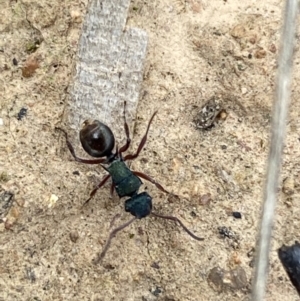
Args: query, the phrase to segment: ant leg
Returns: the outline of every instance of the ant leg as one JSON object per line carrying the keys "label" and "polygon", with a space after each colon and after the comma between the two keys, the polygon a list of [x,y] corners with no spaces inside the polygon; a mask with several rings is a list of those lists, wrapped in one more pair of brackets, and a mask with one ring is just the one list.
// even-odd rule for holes
{"label": "ant leg", "polygon": [[117,153],[121,154],[123,152],[127,151],[127,150],[129,147],[131,142],[129,129],[126,119],[126,115],[125,111],[126,107],[126,101],[124,101],[124,109],[123,113],[124,121],[124,126],[126,137],[127,141],[126,139],[126,144],[120,148],[119,152]]}
{"label": "ant leg", "polygon": [[112,182],[110,190],[111,197],[112,197],[114,192],[115,186],[114,182],[113,184]]}
{"label": "ant leg", "polygon": [[106,159],[107,158],[95,159],[94,160],[88,159],[83,159],[76,156],[74,148],[68,138],[68,134],[67,133],[64,129],[57,127],[54,128],[57,130],[59,130],[64,134],[68,148],[71,154],[75,160],[75,161],[87,164],[96,164],[103,163]]}
{"label": "ant leg", "polygon": [[134,217],[134,218],[130,220],[124,224],[114,229],[110,234],[102,251],[93,261],[94,264],[98,264],[104,257],[106,253],[110,246],[112,240],[117,233],[122,230],[128,226],[134,221],[136,220],[136,217]]}
{"label": "ant leg", "polygon": [[97,191],[99,189],[104,185],[111,176],[110,174],[108,175],[106,175],[98,185],[94,188],[90,194],[89,200],[88,198],[83,205],[84,206],[93,198]]}
{"label": "ant leg", "polygon": [[143,148],[147,140],[147,137],[150,126],[153,120],[153,119],[157,113],[157,112],[158,111],[154,112],[154,113],[149,121],[146,132],[141,141],[135,154],[129,154],[124,157],[124,161],[128,160],[132,160],[138,157],[139,154]]}
{"label": "ant leg", "polygon": [[152,183],[160,190],[168,194],[173,194],[171,193],[166,190],[157,182],[152,178],[149,176],[141,172],[136,171],[132,171],[134,175],[135,175],[148,181]]}
{"label": "ant leg", "polygon": [[165,219],[171,220],[180,224],[180,225],[184,230],[185,231],[193,238],[199,241],[203,241],[204,239],[205,238],[201,238],[195,235],[189,230],[187,228],[177,217],[171,216],[166,216],[151,212],[151,213],[153,216]]}
{"label": "ant leg", "polygon": [[110,223],[109,229],[110,228],[111,228],[115,222],[115,221],[121,217],[121,214],[117,213],[113,218]]}

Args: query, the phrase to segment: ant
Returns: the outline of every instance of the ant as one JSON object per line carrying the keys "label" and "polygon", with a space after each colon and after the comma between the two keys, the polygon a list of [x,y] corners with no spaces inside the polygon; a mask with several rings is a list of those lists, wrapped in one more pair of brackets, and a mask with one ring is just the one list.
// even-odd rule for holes
{"label": "ant", "polygon": [[94,261],[95,264],[99,263],[104,257],[110,245],[112,240],[117,233],[127,227],[137,219],[143,218],[149,215],[160,218],[171,220],[178,223],[183,229],[186,232],[193,238],[200,241],[205,239],[195,236],[177,217],[171,216],[167,216],[152,212],[152,197],[146,192],[139,193],[139,189],[142,184],[141,178],[151,182],[160,190],[166,193],[171,194],[166,190],[157,182],[149,176],[141,172],[131,170],[126,164],[125,161],[136,159],[144,147],[146,142],[150,126],[157,112],[154,112],[149,121],[146,132],[141,141],[135,154],[128,154],[123,157],[123,153],[128,150],[131,140],[125,112],[126,108],[126,102],[124,102],[124,109],[123,113],[125,134],[126,134],[126,143],[120,149],[116,148],[114,153],[115,139],[111,130],[108,126],[97,120],[87,120],[83,123],[83,127],[80,131],[80,141],[83,148],[89,155],[99,159],[84,159],[76,156],[74,148],[68,138],[67,132],[60,128],[56,128],[64,133],[69,150],[76,161],[87,164],[100,164],[108,173],[96,187],[92,191],[89,198],[84,204],[88,203],[96,193],[98,189],[102,187],[111,176],[112,180],[111,193],[115,189],[119,197],[131,197],[125,201],[125,211],[130,213],[134,216],[131,220],[116,228],[111,232],[102,251]]}

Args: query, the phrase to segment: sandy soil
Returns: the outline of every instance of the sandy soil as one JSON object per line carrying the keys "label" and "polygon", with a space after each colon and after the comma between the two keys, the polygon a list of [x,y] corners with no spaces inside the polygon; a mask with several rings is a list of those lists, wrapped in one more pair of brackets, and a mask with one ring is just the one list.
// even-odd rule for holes
{"label": "sandy soil", "polygon": [[[71,82],[80,30],[86,9],[87,1],[0,1],[2,16],[0,26],[0,69],[1,95],[0,106],[1,130],[0,149],[0,195],[0,300],[102,300],[162,300],[166,301],[201,300],[248,300],[253,269],[253,260],[268,145],[273,90],[283,1],[190,0],[132,1],[127,25],[143,28],[149,35],[149,46],[133,144],[133,150],[140,140],[152,112],[158,108],[159,112],[153,123],[147,145],[141,156],[131,166],[152,176],[169,190],[178,195],[179,199],[171,198],[149,184],[145,188],[153,196],[155,212],[178,216],[192,232],[206,239],[202,242],[195,241],[173,223],[151,217],[134,223],[115,238],[103,262],[95,267],[91,261],[101,249],[107,238],[112,217],[121,214],[114,224],[120,224],[131,218],[124,211],[123,202],[110,197],[107,184],[85,208],[80,207],[102,175],[100,168],[79,164],[73,161],[62,138],[53,128],[61,122],[68,87]],[[291,285],[277,257],[277,250],[283,243],[290,244],[299,238],[299,167],[299,87],[295,84],[293,88],[291,111],[283,165],[283,176],[286,180],[280,192],[270,260],[270,271],[266,301],[298,300],[297,294]],[[193,123],[203,105],[214,96],[219,100],[223,111],[221,120],[210,130],[197,129]],[[220,284],[211,271],[217,267],[228,271],[236,269],[247,278],[227,286]],[[295,53],[295,83],[300,80],[298,38]],[[227,237],[220,235],[217,227],[228,227]],[[232,211],[240,212],[243,219],[234,219]],[[22,108],[27,108],[26,117],[19,113]]]}

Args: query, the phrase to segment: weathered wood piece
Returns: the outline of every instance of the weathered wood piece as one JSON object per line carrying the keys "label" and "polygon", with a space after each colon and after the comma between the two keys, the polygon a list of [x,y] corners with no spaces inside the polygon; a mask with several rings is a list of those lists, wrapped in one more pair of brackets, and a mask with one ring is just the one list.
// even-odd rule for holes
{"label": "weathered wood piece", "polygon": [[[68,127],[78,132],[83,121],[87,119],[97,119],[107,124],[113,131],[116,136],[117,141],[125,136],[123,124],[123,104],[126,99],[127,105],[126,116],[131,129],[133,128],[133,120],[136,114],[139,96],[140,88],[143,76],[143,65],[146,53],[147,43],[147,34],[142,30],[135,28],[125,29],[127,14],[130,2],[129,0],[91,0],[84,23],[78,51],[78,58],[74,83],[71,89],[71,93],[65,114],[65,118],[68,123]],[[73,142],[77,144],[78,140]]]}

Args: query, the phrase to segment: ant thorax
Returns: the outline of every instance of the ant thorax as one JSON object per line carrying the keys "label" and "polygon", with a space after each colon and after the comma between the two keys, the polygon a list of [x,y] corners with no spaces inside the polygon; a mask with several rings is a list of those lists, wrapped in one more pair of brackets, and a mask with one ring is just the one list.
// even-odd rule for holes
{"label": "ant thorax", "polygon": [[142,184],[142,182],[139,177],[138,177],[129,169],[124,161],[119,160],[115,160],[106,168],[109,173],[111,176],[113,184],[115,185],[115,189],[119,197],[121,198],[125,196],[131,196],[137,193],[139,189]]}

